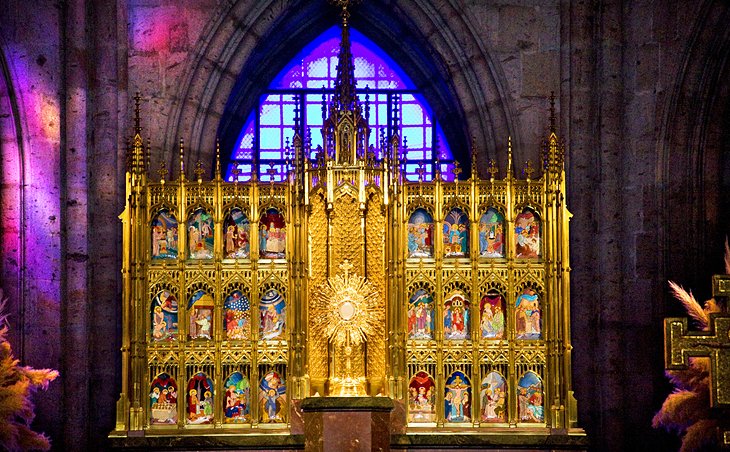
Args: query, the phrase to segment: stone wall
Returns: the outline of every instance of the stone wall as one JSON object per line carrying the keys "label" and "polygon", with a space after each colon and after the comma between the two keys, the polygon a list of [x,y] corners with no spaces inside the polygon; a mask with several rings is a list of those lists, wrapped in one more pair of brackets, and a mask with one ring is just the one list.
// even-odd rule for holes
{"label": "stone wall", "polygon": [[[474,135],[482,174],[486,157],[495,158],[504,172],[507,136],[513,136],[518,169],[526,159],[538,160],[540,142],[546,130],[549,92],[557,92],[561,134],[568,145],[569,207],[575,216],[571,224],[574,383],[581,421],[600,450],[633,449],[646,446],[674,447],[676,439],[650,428],[650,419],[669,390],[662,374],[662,317],[682,313],[666,294],[665,280],[670,277],[694,289],[700,300],[709,293],[708,275],[721,269],[720,243],[730,230],[730,201],[719,193],[730,188],[730,118],[730,39],[726,25],[730,7],[720,0],[617,1],[455,0],[371,0],[358,7],[352,22],[401,63],[424,92],[439,118],[450,118],[453,151],[468,164],[468,143]],[[57,449],[78,450],[99,445],[114,423],[114,404],[119,391],[120,228],[116,218],[123,206],[124,141],[131,128],[132,94],[139,90],[144,97],[142,126],[155,154],[177,170],[173,152],[181,136],[189,149],[187,169],[199,158],[210,169],[216,135],[229,145],[256,98],[275,72],[306,42],[336,22],[336,14],[324,1],[214,0],[185,1],[160,0],[36,2],[31,8],[19,0],[0,3],[0,162],[2,166],[0,236],[2,286],[10,297],[10,321],[15,349],[27,365],[59,368],[63,376],[38,397],[38,427],[52,434]]]}

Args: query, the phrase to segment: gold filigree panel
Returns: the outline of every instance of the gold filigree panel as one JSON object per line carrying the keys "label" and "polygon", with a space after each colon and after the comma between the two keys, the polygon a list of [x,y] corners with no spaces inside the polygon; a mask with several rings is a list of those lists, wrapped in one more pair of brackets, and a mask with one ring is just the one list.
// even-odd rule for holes
{"label": "gold filigree panel", "polygon": [[386,219],[382,206],[382,197],[377,193],[371,195],[367,205],[366,222],[366,246],[367,278],[375,290],[379,293],[377,310],[378,316],[376,324],[376,329],[368,340],[368,377],[372,380],[376,378],[383,378],[386,374],[386,332],[385,328],[386,322],[385,314],[386,279],[385,271],[386,265],[385,257],[386,237]]}
{"label": "gold filigree panel", "polygon": [[[328,256],[327,252],[328,218],[325,202],[320,193],[311,197],[310,211],[307,218],[308,224],[309,275],[309,291],[323,283],[327,277]],[[326,338],[309,335],[308,340],[308,372],[311,378],[320,379],[327,379],[328,344]],[[309,317],[315,315],[312,311],[312,306],[310,305]]]}

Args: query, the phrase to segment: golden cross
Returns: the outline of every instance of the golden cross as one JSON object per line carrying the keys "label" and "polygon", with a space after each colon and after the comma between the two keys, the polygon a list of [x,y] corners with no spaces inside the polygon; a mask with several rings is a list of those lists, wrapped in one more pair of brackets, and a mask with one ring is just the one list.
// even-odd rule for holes
{"label": "golden cross", "polygon": [[459,165],[459,162],[455,160],[453,170],[451,171],[457,181],[458,181],[458,177],[462,170]]}
{"label": "golden cross", "polygon": [[231,171],[231,173],[233,177],[233,181],[234,183],[238,183],[239,180],[238,177],[241,173],[241,171],[238,166],[237,164]]}
{"label": "golden cross", "polygon": [[665,367],[669,370],[680,370],[689,368],[689,357],[709,357],[711,364],[710,403],[712,407],[724,406],[726,408],[730,406],[730,315],[710,315],[710,331],[688,331],[688,318],[665,318]]}
{"label": "golden cross", "polygon": [[426,170],[425,169],[423,162],[421,162],[420,161],[419,166],[416,170],[416,172],[418,175],[418,181],[419,183],[423,182],[424,178],[423,177]]}
{"label": "golden cross", "polygon": [[713,297],[730,297],[730,275],[714,275],[712,287],[713,287]]}
{"label": "golden cross", "polygon": [[273,185],[274,179],[275,174],[276,176],[276,169],[274,168],[274,164],[273,162],[269,163],[270,167],[270,168],[266,170],[267,175],[269,175],[270,181]]}
{"label": "golden cross", "polygon": [[202,162],[198,159],[194,172],[195,174],[198,182],[201,183],[202,181],[202,177],[205,172],[202,167]]}
{"label": "golden cross", "polygon": [[495,176],[498,172],[498,169],[496,163],[497,162],[493,159],[489,160],[488,172],[490,175],[490,179],[492,182],[495,178]]}
{"label": "golden cross", "polygon": [[527,178],[528,183],[531,179],[532,175],[535,171],[530,160],[525,161],[525,167],[523,171],[523,172],[527,177]]}
{"label": "golden cross", "polygon": [[161,182],[164,182],[166,177],[169,173],[167,169],[164,161],[162,161],[160,165],[160,167],[157,172],[160,176]]}
{"label": "golden cross", "polygon": [[349,273],[354,267],[350,261],[349,259],[344,259],[342,263],[339,266],[340,269],[344,271],[345,275],[345,279],[349,279]]}

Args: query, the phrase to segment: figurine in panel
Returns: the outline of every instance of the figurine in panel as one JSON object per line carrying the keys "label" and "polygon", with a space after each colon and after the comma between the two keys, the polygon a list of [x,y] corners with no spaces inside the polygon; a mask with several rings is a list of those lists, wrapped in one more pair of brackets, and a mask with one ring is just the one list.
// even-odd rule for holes
{"label": "figurine in panel", "polygon": [[428,258],[433,257],[433,229],[434,225],[432,216],[428,211],[422,208],[417,208],[410,217],[408,223],[408,258]]}
{"label": "figurine in panel", "polygon": [[534,289],[530,287],[526,287],[523,291],[517,298],[515,302],[515,317],[516,338],[521,339],[530,340],[541,339],[542,335],[541,328],[541,312],[539,296]]}
{"label": "figurine in panel", "polygon": [[443,226],[444,257],[461,257],[468,256],[469,252],[469,219],[465,212],[459,208],[453,208],[444,219]]}
{"label": "figurine in panel", "polygon": [[262,213],[259,224],[259,244],[260,254],[262,258],[285,258],[286,254],[286,224],[283,216],[277,208],[269,208]]}
{"label": "figurine in panel", "polygon": [[190,259],[212,259],[214,247],[214,225],[212,216],[203,208],[197,208],[190,216],[188,222],[188,246]]}
{"label": "figurine in panel", "polygon": [[150,424],[167,425],[176,424],[178,419],[177,410],[177,385],[174,379],[166,373],[160,373],[152,382],[150,386]]}
{"label": "figurine in panel", "polygon": [[415,291],[409,300],[408,315],[408,323],[409,339],[416,340],[428,340],[433,339],[435,327],[435,316],[433,299],[430,293],[425,289],[422,288]]}
{"label": "figurine in panel", "polygon": [[260,317],[260,338],[263,340],[284,340],[286,331],[286,303],[284,297],[275,289],[268,289],[261,298],[259,303]]}
{"label": "figurine in panel", "polygon": [[495,258],[504,258],[504,216],[495,208],[491,207],[480,217],[479,230],[479,241],[480,257]]}
{"label": "figurine in panel", "polygon": [[412,377],[409,386],[409,401],[408,422],[412,422],[416,423],[423,422],[435,422],[436,418],[435,407],[435,384],[433,378],[425,372],[421,371]]}
{"label": "figurine in panel", "polygon": [[539,258],[541,254],[540,223],[539,217],[535,211],[526,207],[517,216],[515,220],[515,256],[518,258],[528,258],[535,259]]}
{"label": "figurine in panel", "polygon": [[445,382],[445,421],[455,423],[470,422],[471,416],[471,387],[469,378],[462,371],[454,371]]}
{"label": "figurine in panel", "polygon": [[506,382],[503,376],[497,372],[489,372],[482,381],[481,386],[481,420],[487,422],[507,422],[506,411],[506,400],[507,396],[506,389]]}
{"label": "figurine in panel", "polygon": [[214,405],[213,400],[214,389],[212,380],[203,372],[199,372],[190,379],[187,386],[187,413],[186,424],[207,424],[212,423],[214,419],[213,410]]}
{"label": "figurine in panel", "polygon": [[287,400],[286,395],[286,387],[278,373],[273,371],[267,373],[261,381],[259,388],[260,422],[265,423],[284,423],[286,419]]}
{"label": "figurine in panel", "polygon": [[500,339],[504,338],[505,326],[505,299],[498,291],[489,291],[482,299],[480,303],[480,312],[481,318],[480,323],[481,337],[484,339]]}
{"label": "figurine in panel", "polygon": [[225,384],[226,391],[225,395],[224,416],[224,423],[248,423],[251,421],[250,410],[250,386],[249,381],[241,372],[234,372],[226,379]]}
{"label": "figurine in panel", "polygon": [[455,291],[448,297],[444,300],[444,309],[443,314],[444,338],[448,340],[461,340],[469,338],[470,324],[470,301],[465,297],[463,293],[459,291]]}
{"label": "figurine in panel", "polygon": [[544,412],[543,399],[542,380],[534,372],[528,371],[520,379],[518,383],[518,413],[520,422],[533,422],[540,423],[544,422]]}
{"label": "figurine in panel", "polygon": [[224,254],[226,258],[248,258],[250,254],[250,223],[248,218],[240,208],[233,208],[225,218],[223,227],[224,235]]}
{"label": "figurine in panel", "polygon": [[177,339],[178,325],[178,303],[174,295],[166,290],[161,290],[153,299],[151,303],[151,334],[152,340],[156,342],[163,341],[172,341]]}
{"label": "figurine in panel", "polygon": [[176,259],[178,255],[178,223],[174,215],[168,209],[161,209],[154,218],[151,225],[151,229],[152,259]]}
{"label": "figurine in panel", "polygon": [[214,300],[209,294],[202,290],[197,290],[190,298],[188,302],[187,311],[189,316],[188,331],[188,335],[190,339],[203,339],[210,340],[212,339]]}
{"label": "figurine in panel", "polygon": [[224,322],[227,340],[247,340],[250,338],[251,326],[250,301],[240,290],[234,290],[226,299],[224,303]]}

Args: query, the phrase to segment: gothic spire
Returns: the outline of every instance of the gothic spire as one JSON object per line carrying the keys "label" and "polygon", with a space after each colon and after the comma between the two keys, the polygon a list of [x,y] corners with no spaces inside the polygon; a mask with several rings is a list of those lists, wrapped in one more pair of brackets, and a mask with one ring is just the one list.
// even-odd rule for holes
{"label": "gothic spire", "polygon": [[342,20],[342,35],[338,57],[337,73],[335,83],[335,92],[333,102],[333,106],[338,110],[353,110],[357,104],[357,100],[355,86],[354,67],[349,31],[349,21],[350,13],[347,8],[358,0],[329,0],[334,4],[342,8],[341,14]]}

